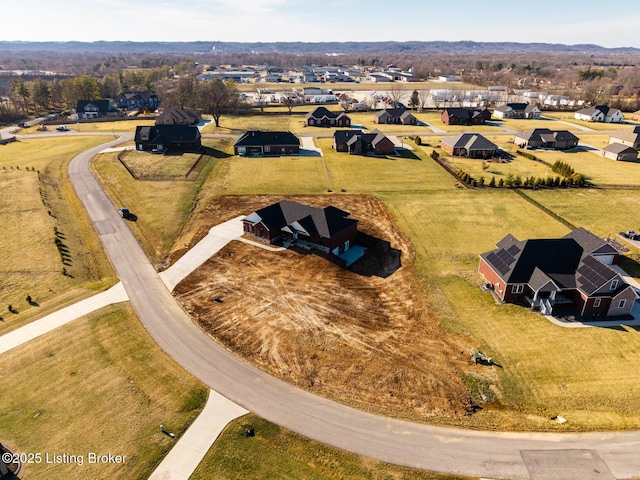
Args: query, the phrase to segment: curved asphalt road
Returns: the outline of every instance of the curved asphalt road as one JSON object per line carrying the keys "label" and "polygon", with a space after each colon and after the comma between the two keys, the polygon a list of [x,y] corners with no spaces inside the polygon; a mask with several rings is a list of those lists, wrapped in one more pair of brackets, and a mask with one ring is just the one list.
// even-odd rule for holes
{"label": "curved asphalt road", "polygon": [[137,314],[154,340],[183,367],[219,393],[261,417],[313,439],[343,449],[399,465],[469,476],[517,479],[542,478],[536,476],[547,468],[559,473],[559,464],[569,458],[568,473],[561,478],[631,478],[640,475],[640,432],[576,434],[502,433],[470,431],[417,424],[365,413],[308,393],[270,376],[233,355],[202,332],[178,305],[143,252],[137,241],[90,171],[88,162],[102,149],[131,139],[130,135],[89,150],[75,157],[69,167],[70,177],[95,226],[110,259],[127,292]]}

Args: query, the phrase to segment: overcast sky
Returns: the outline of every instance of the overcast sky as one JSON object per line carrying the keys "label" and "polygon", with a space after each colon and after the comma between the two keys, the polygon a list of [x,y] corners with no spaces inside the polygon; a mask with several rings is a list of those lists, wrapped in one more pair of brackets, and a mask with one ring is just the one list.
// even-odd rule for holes
{"label": "overcast sky", "polygon": [[569,44],[591,43],[607,47],[640,47],[640,0],[632,0],[340,0],[308,1],[300,0],[5,0],[0,7],[0,40],[41,41],[118,41],[234,41],[241,42],[298,41],[321,42],[340,40],[345,41],[456,41],[460,40],[562,43]]}

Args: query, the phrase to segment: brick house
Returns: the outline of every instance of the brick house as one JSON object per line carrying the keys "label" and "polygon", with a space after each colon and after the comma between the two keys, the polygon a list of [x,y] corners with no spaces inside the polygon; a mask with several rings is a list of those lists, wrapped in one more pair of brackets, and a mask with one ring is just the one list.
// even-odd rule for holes
{"label": "brick house", "polygon": [[351,127],[351,118],[343,112],[332,112],[324,107],[318,107],[312,112],[305,115],[305,125],[308,126],[333,127]]}
{"label": "brick house", "polygon": [[540,311],[545,314],[570,314],[582,317],[611,317],[629,314],[637,297],[633,289],[612,266],[616,263],[620,252],[599,237],[582,228],[578,228],[561,239],[536,239],[521,241],[509,234],[498,243],[496,249],[480,255],[479,273],[483,276],[501,302],[520,304]]}
{"label": "brick house", "polygon": [[295,135],[288,131],[273,132],[253,131],[247,131],[237,139],[234,145],[234,151],[236,155],[245,156],[255,156],[298,155],[300,148],[300,141]]}
{"label": "brick house", "polygon": [[348,218],[349,213],[332,206],[321,208],[314,207],[288,200],[283,200],[252,213],[243,219],[244,234],[257,240],[271,244],[280,241],[292,243],[303,241],[313,248],[335,255],[339,255],[352,246],[357,236],[357,220]]}
{"label": "brick house", "polygon": [[387,136],[377,130],[375,130],[370,133],[366,133],[356,130],[338,130],[334,132],[334,140],[333,147],[335,151],[361,155],[371,154],[378,155],[391,155],[395,153],[395,145]]}
{"label": "brick house", "polygon": [[442,123],[449,125],[464,125],[468,126],[473,125],[484,125],[487,121],[491,119],[491,113],[487,108],[481,109],[453,108],[445,108],[441,116]]}

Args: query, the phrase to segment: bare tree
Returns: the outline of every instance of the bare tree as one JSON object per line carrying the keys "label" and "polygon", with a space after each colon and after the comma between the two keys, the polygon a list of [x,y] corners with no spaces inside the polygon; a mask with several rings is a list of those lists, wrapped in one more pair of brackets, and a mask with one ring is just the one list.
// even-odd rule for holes
{"label": "bare tree", "polygon": [[238,94],[236,86],[234,82],[230,81],[226,83],[219,79],[212,80],[203,82],[198,88],[200,101],[204,113],[212,114],[216,127],[219,127],[219,120],[222,114],[227,113],[236,108],[238,100]]}
{"label": "bare tree", "polygon": [[391,104],[393,108],[397,108],[398,104],[402,98],[404,92],[400,86],[397,82],[393,82],[388,90],[388,94]]}
{"label": "bare tree", "polygon": [[423,111],[426,106],[430,95],[430,91],[428,90],[422,90],[418,92],[418,107],[419,111]]}
{"label": "bare tree", "polygon": [[255,103],[260,108],[261,112],[264,112],[264,108],[267,104],[267,94],[264,88],[257,87],[254,95],[254,99]]}

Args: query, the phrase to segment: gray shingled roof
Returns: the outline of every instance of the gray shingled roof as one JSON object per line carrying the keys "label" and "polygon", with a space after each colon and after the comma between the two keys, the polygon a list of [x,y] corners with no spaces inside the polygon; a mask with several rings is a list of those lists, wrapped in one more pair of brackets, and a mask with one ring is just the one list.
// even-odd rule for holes
{"label": "gray shingled roof", "polygon": [[252,213],[243,220],[253,223],[261,222],[271,231],[278,231],[284,228],[289,227],[297,223],[307,232],[312,235],[317,234],[324,238],[329,238],[350,226],[357,223],[357,220],[348,218],[349,213],[332,206],[318,208],[287,200],[283,200]]}
{"label": "gray shingled roof", "polygon": [[[597,255],[607,255],[619,253],[614,248],[602,239],[583,228],[578,228],[561,239],[536,239],[521,241],[509,234],[499,242],[496,249],[480,255],[506,283],[527,284],[536,291],[551,282],[561,289],[577,289],[590,296],[618,274],[607,265],[597,259]],[[621,282],[620,289],[626,288],[626,284]]]}
{"label": "gray shingled roof", "polygon": [[454,148],[464,148],[468,151],[479,150],[497,150],[498,146],[479,134],[467,133],[462,133],[458,135],[450,137],[446,137],[441,140],[442,143],[452,146]]}

